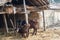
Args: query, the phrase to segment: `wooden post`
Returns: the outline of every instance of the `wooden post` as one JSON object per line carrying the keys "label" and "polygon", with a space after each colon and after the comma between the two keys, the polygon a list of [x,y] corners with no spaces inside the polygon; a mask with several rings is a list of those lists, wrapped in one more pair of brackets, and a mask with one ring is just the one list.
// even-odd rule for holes
{"label": "wooden post", "polygon": [[42,10],[43,16],[43,23],[44,31],[46,31],[45,23],[45,19],[44,10]]}
{"label": "wooden post", "polygon": [[13,27],[14,35],[16,35],[15,29],[15,25],[14,25],[12,20],[10,18],[10,21]]}
{"label": "wooden post", "polygon": [[16,9],[17,8],[13,7],[14,13],[14,25],[16,28],[16,18],[15,20]]}
{"label": "wooden post", "polygon": [[4,16],[4,20],[6,28],[7,33],[9,33],[8,28],[6,17],[5,13],[3,16]]}
{"label": "wooden post", "polygon": [[16,25],[16,20],[15,16],[16,12],[16,7],[13,7],[14,13],[14,26],[11,19],[11,22],[14,27],[13,26],[14,32],[15,37],[17,32],[14,30],[17,28]]}
{"label": "wooden post", "polygon": [[27,12],[25,0],[23,0],[24,7],[25,13],[26,22],[28,25],[28,13]]}

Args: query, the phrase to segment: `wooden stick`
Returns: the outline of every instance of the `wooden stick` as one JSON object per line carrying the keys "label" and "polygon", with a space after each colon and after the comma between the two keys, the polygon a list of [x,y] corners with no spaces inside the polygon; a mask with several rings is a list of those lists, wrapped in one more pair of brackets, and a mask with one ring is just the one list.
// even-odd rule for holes
{"label": "wooden stick", "polygon": [[45,19],[44,10],[42,10],[43,16],[43,23],[44,31],[46,31],[45,23]]}
{"label": "wooden stick", "polygon": [[26,22],[28,25],[28,13],[27,12],[25,0],[23,0],[24,8],[25,12]]}
{"label": "wooden stick", "polygon": [[12,20],[10,18],[10,21],[14,29],[14,25]]}
{"label": "wooden stick", "polygon": [[6,19],[6,15],[4,13],[3,17],[4,15],[4,20],[6,28],[7,33],[9,33],[8,28],[7,20]]}

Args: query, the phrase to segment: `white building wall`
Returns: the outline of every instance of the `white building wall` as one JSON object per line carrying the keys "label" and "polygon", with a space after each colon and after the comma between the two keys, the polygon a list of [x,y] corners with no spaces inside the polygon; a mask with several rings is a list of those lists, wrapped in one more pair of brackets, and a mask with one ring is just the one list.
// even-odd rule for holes
{"label": "white building wall", "polygon": [[[44,11],[45,19],[45,26],[48,27],[51,25],[53,25],[59,22],[60,20],[60,11],[54,10],[46,10]],[[41,17],[39,23],[40,23],[40,27],[43,28],[43,15],[42,11],[40,12],[39,12]]]}

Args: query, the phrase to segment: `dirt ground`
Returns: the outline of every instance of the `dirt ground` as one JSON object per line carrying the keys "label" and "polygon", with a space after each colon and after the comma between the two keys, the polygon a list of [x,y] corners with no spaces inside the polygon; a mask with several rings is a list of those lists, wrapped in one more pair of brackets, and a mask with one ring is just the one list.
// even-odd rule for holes
{"label": "dirt ground", "polygon": [[55,30],[51,29],[48,29],[45,31],[44,32],[40,29],[38,29],[38,31],[37,35],[32,36],[31,33],[30,33],[28,38],[22,38],[18,36],[10,36],[6,37],[4,36],[0,36],[0,40],[60,40],[60,29],[53,29]]}

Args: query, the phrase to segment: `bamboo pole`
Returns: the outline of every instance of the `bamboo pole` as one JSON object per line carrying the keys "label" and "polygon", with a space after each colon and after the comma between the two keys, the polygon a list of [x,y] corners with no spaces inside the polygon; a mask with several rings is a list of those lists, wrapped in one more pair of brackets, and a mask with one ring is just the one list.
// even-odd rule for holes
{"label": "bamboo pole", "polygon": [[6,19],[6,15],[5,14],[3,15],[5,24],[7,33],[9,33],[8,28],[7,20]]}
{"label": "bamboo pole", "polygon": [[16,8],[14,7],[13,6],[14,14],[14,25],[16,28],[16,20],[15,16],[16,12]]}
{"label": "bamboo pole", "polygon": [[42,10],[43,16],[43,23],[44,31],[46,31],[45,23],[45,19],[44,10]]}
{"label": "bamboo pole", "polygon": [[28,25],[28,13],[27,12],[25,0],[23,0],[24,8],[25,14],[26,22]]}
{"label": "bamboo pole", "polygon": [[14,34],[16,35],[15,32],[15,28],[12,20],[10,18],[10,21],[13,27]]}
{"label": "bamboo pole", "polygon": [[[14,28],[13,26],[14,32],[15,37],[17,32],[14,30],[17,29],[16,24],[16,20],[15,16],[16,12],[16,8],[14,7],[13,6],[14,14],[14,26],[13,24]],[[11,19],[11,22],[13,25],[12,21]]]}

